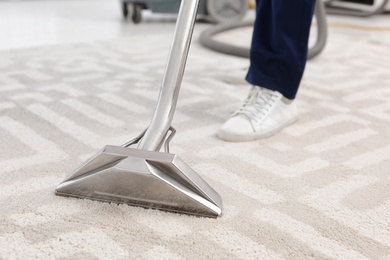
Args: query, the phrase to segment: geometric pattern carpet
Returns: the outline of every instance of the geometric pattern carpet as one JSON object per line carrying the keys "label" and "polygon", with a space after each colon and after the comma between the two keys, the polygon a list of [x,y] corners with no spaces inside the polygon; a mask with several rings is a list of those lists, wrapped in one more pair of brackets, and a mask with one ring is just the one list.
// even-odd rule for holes
{"label": "geometric pattern carpet", "polygon": [[196,31],[187,66],[173,125],[178,130],[170,149],[202,176],[223,197],[223,216],[217,219],[208,219],[128,206],[54,196],[55,187],[70,173],[105,144],[121,145],[139,135],[149,124],[159,91],[171,37],[158,33],[141,38],[134,36],[103,42],[41,47],[16,51],[0,52],[0,259],[383,259],[390,259],[390,67],[389,44],[351,35],[330,36],[328,46],[322,55],[309,62],[297,99],[301,120],[271,138],[247,143],[227,143],[216,138],[215,132],[246,96],[249,86],[228,83],[225,78],[248,66],[248,60],[215,53],[200,46],[196,39],[200,33]]}

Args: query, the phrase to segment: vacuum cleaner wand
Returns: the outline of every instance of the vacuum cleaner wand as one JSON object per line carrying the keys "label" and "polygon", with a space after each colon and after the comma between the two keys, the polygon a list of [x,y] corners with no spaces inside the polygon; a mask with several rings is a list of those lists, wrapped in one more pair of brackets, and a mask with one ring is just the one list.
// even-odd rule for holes
{"label": "vacuum cleaner wand", "polygon": [[185,68],[192,37],[199,1],[189,0],[183,0],[181,6],[176,23],[176,27],[173,41],[159,96],[155,112],[150,125],[138,146],[139,149],[149,150],[154,151],[160,147],[165,138],[167,132],[171,126],[172,121],[176,107],[180,88]]}
{"label": "vacuum cleaner wand", "polygon": [[[216,218],[222,214],[222,200],[218,193],[211,187],[190,167],[186,164],[176,155],[169,153],[168,144],[175,131],[171,126],[173,117],[176,107],[191,40],[197,12],[199,5],[199,0],[182,0],[168,62],[153,118],[147,130],[132,141],[122,146],[106,146],[83,164],[60,184],[56,190],[56,195],[96,200],[115,203],[125,203],[130,205],[169,211],[193,215]],[[165,142],[166,152],[158,152]],[[129,148],[130,146],[138,144],[137,149]],[[173,132],[168,138],[169,131]]]}

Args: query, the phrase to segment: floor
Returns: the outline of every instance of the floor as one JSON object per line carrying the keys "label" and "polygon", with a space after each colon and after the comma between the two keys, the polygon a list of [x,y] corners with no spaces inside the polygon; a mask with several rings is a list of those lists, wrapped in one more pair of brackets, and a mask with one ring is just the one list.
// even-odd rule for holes
{"label": "floor", "polygon": [[[329,16],[329,41],[325,52],[309,62],[297,101],[300,109],[300,121],[270,138],[256,142],[230,143],[221,141],[214,135],[219,127],[238,106],[247,94],[248,86],[226,83],[226,76],[247,66],[247,60],[212,52],[193,42],[173,126],[178,130],[170,150],[197,172],[222,196],[224,205],[222,218],[205,219],[127,206],[66,198],[54,195],[55,188],[74,169],[107,144],[120,145],[139,135],[149,123],[159,90],[174,23],[172,17],[146,14],[144,23],[136,25],[121,19],[118,0],[0,1],[0,259],[300,259],[390,259],[390,142],[390,73],[390,16],[363,19]],[[231,42],[247,44],[250,39],[250,27],[220,36]],[[197,23],[195,39],[209,25]],[[128,184],[120,178],[113,178],[116,187]],[[145,191],[159,192],[150,185]]]}
{"label": "floor", "polygon": [[172,17],[152,16],[146,13],[144,17],[146,21],[154,22],[156,18],[162,23],[153,23],[152,27],[146,22],[138,26],[133,25],[131,22],[122,19],[119,1],[96,0],[64,1],[10,1],[0,2],[0,50],[27,48],[36,46],[64,44],[104,40],[108,40],[120,37],[124,37],[136,34],[141,35],[152,33],[156,31],[163,33],[170,33],[173,22]]}
{"label": "floor", "polygon": [[[77,0],[67,1],[63,0],[47,1],[36,1],[28,0],[22,1],[10,0],[0,2],[0,50],[18,49],[39,46],[99,41],[131,36],[135,34],[140,36],[152,33],[160,33],[166,35],[171,33],[174,25],[174,16],[156,14],[146,11],[144,15],[143,23],[136,25],[122,18],[119,1],[105,0]],[[329,16],[330,30],[336,33],[360,34],[365,37],[380,41],[390,42],[390,15],[367,18],[361,18],[334,16]],[[198,24],[197,29],[201,30],[207,24]],[[248,13],[249,18],[254,14]]]}

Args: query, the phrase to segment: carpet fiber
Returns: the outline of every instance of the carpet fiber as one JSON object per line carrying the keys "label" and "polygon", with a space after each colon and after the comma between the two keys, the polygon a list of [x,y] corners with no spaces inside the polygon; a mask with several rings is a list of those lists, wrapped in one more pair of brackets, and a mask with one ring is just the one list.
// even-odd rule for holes
{"label": "carpet fiber", "polygon": [[106,144],[120,145],[137,136],[149,124],[156,101],[171,39],[157,34],[141,39],[132,37],[105,42],[46,47],[0,53],[0,259],[330,259],[390,259],[390,100],[389,45],[367,39],[346,35],[332,38],[324,54],[309,63],[297,101],[301,110],[300,121],[270,139],[247,143],[229,143],[218,140],[214,133],[246,95],[249,87],[226,84],[225,78],[247,66],[247,60],[220,55],[204,49],[195,41],[192,47],[173,125],[178,132],[171,145],[171,152],[176,153],[221,194],[224,204],[223,217],[216,219],[206,219],[132,207],[54,196],[54,189],[71,171]]}

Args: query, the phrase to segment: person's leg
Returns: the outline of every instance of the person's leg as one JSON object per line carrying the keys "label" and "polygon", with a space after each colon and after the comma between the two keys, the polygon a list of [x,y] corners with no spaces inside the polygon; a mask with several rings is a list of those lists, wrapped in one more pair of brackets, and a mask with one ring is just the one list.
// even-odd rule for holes
{"label": "person's leg", "polygon": [[293,100],[296,95],[305,68],[308,50],[308,43],[311,23],[315,5],[315,0],[257,0],[257,10],[252,41],[250,60],[250,66],[246,80],[254,86],[244,103],[220,129],[217,135],[220,139],[228,141],[248,141],[270,136],[293,122],[297,119],[297,111]]}
{"label": "person's leg", "polygon": [[253,85],[260,86],[280,92],[284,96],[289,99],[294,99],[298,90],[299,85],[305,68],[308,50],[308,42],[311,23],[315,5],[315,0],[295,0],[291,1],[283,0],[256,0],[256,8],[257,12],[252,40],[250,55],[250,66],[246,80]]}

